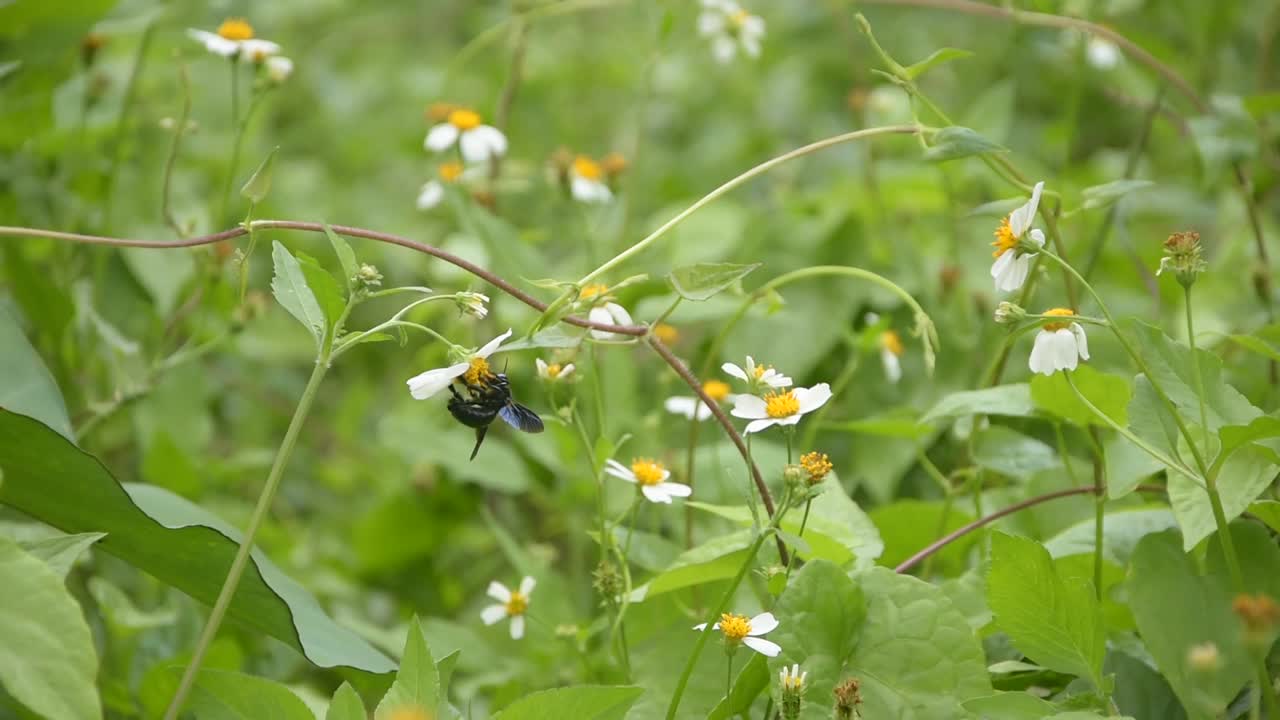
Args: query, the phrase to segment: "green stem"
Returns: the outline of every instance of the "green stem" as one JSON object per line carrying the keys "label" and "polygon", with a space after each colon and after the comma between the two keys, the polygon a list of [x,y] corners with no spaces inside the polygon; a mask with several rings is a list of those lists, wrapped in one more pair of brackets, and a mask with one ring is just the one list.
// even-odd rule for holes
{"label": "green stem", "polygon": [[234,143],[226,176],[218,214],[218,221],[221,222],[226,216],[243,136],[247,123],[241,123],[239,112],[239,72],[238,55],[230,57],[231,81],[231,94],[230,103],[232,126],[235,130]]}
{"label": "green stem", "polygon": [[1105,459],[1099,455],[1095,460],[1094,466],[1095,516],[1094,580],[1096,597],[1100,603],[1103,598],[1103,561],[1104,539],[1105,506],[1107,499],[1107,485],[1105,471]]}
{"label": "green stem", "polygon": [[[812,503],[812,499],[806,500],[801,523],[799,528],[798,537],[802,538],[807,524],[807,520],[809,516]],[[792,553],[786,568],[785,577],[788,581],[796,559],[798,554],[798,550]]]}
{"label": "green stem", "polygon": [[726,692],[725,695],[726,699],[730,696],[732,689],[733,654],[729,654],[727,658]]}
{"label": "green stem", "polygon": [[1201,427],[1204,439],[1205,451],[1209,450],[1209,428],[1203,381],[1201,376],[1193,320],[1192,285],[1184,285],[1185,311],[1186,324],[1193,372],[1201,422]]}

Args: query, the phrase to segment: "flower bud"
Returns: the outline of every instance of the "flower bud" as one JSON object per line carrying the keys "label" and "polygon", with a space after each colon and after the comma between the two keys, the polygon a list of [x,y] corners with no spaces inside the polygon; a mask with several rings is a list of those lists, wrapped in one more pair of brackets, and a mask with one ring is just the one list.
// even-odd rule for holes
{"label": "flower bud", "polygon": [[614,564],[607,560],[602,560],[593,571],[593,587],[607,602],[612,603],[617,601],[618,597],[624,588],[623,578]]}
{"label": "flower bud", "polygon": [[107,39],[105,35],[95,32],[89,32],[81,39],[81,60],[85,67],[91,67],[94,63],[101,48],[106,44]]}
{"label": "flower bud", "polygon": [[622,154],[615,151],[608,154],[601,160],[600,165],[602,170],[611,181],[628,169],[628,161]]}
{"label": "flower bud", "polygon": [[381,286],[381,282],[383,277],[376,267],[370,264],[361,264],[353,279],[358,288],[362,290],[367,290]]}
{"label": "flower bud", "polygon": [[807,487],[807,476],[805,470],[800,465],[794,464],[789,464],[784,467],[783,474],[784,482],[787,487],[797,492],[803,492]]}
{"label": "flower bud", "polygon": [[487,304],[490,298],[484,294],[464,291],[460,292],[455,295],[455,303],[461,313],[471,315],[479,319],[485,318],[488,313]]}
{"label": "flower bud", "polygon": [[1191,646],[1187,652],[1187,663],[1196,672],[1209,673],[1216,671],[1221,666],[1221,657],[1217,646],[1212,642],[1206,642]]}
{"label": "flower bud", "polygon": [[1006,325],[1019,323],[1025,318],[1026,312],[1022,307],[1014,303],[1006,301],[1001,301],[994,312],[994,320],[997,324]]}
{"label": "flower bud", "polygon": [[294,63],[290,58],[282,56],[273,56],[266,60],[265,65],[266,76],[270,82],[276,85],[283,84],[292,74],[294,67]]}
{"label": "flower bud", "polygon": [[785,720],[795,720],[799,719],[806,687],[807,671],[801,672],[798,664],[793,664],[789,667],[784,667],[779,673],[781,698],[780,702],[781,718]]}
{"label": "flower bud", "polygon": [[1174,273],[1179,283],[1188,289],[1194,283],[1198,275],[1205,270],[1206,264],[1203,259],[1199,233],[1194,231],[1172,233],[1164,243],[1165,256],[1161,260],[1157,275],[1169,271]]}
{"label": "flower bud", "polygon": [[840,720],[851,720],[861,717],[859,707],[862,701],[860,694],[860,682],[855,678],[848,678],[836,686],[833,691],[836,699],[834,717]]}
{"label": "flower bud", "polygon": [[1245,628],[1245,640],[1248,645],[1264,650],[1269,649],[1275,638],[1278,623],[1280,623],[1280,606],[1270,597],[1261,593],[1251,595],[1245,594],[1237,595],[1232,602],[1232,611],[1243,621]]}

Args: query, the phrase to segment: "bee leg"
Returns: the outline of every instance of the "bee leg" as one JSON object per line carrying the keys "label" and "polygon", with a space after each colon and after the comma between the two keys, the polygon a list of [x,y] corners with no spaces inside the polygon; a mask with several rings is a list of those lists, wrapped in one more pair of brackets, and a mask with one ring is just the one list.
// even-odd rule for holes
{"label": "bee leg", "polygon": [[469,458],[469,461],[474,459],[477,455],[488,429],[487,424],[476,428],[476,443],[472,452]]}

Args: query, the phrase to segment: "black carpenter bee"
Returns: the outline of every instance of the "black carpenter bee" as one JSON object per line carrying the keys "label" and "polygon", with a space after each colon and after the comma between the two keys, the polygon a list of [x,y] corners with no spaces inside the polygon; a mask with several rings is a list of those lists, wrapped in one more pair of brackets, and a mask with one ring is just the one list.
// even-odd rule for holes
{"label": "black carpenter bee", "polygon": [[452,383],[449,387],[452,397],[449,401],[448,408],[453,417],[463,424],[476,430],[476,443],[469,459],[475,458],[491,423],[498,417],[513,427],[524,432],[539,433],[545,429],[541,419],[535,412],[513,400],[508,379],[505,373],[485,373],[473,383],[460,377],[456,382],[464,388],[465,394],[460,392]]}

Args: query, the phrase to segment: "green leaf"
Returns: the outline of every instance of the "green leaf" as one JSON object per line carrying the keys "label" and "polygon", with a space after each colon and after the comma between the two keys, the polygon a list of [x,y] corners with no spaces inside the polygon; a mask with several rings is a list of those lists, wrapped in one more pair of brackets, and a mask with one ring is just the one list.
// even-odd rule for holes
{"label": "green leaf", "polygon": [[938,131],[933,137],[933,145],[924,152],[924,159],[934,162],[944,162],[956,159],[994,152],[1009,152],[1006,148],[987,139],[972,129],[958,126],[949,126]]}
{"label": "green leaf", "polygon": [[[1105,426],[1105,422],[1099,418],[1082,403],[1070,387],[1063,373],[1054,373],[1051,377],[1038,374],[1031,381],[1031,397],[1037,408],[1078,426],[1099,425]],[[1071,379],[1080,393],[1107,416],[1123,427],[1127,422],[1127,408],[1131,393],[1128,381],[1123,377],[1102,373],[1087,365],[1081,365],[1072,374]]]}
{"label": "green leaf", "polygon": [[[315,716],[302,700],[289,688],[272,680],[242,673],[222,670],[204,669],[199,674],[186,706],[199,720],[259,720],[266,717],[275,720],[315,720]],[[174,668],[174,677],[180,673]]]}
{"label": "green leaf", "polygon": [[374,716],[374,720],[391,720],[398,710],[418,709],[426,712],[430,718],[439,713],[443,699],[440,693],[440,680],[437,668],[416,615],[410,622],[399,670],[391,687],[378,705]]}
{"label": "green leaf", "polygon": [[1250,334],[1233,334],[1228,336],[1232,341],[1253,352],[1276,361],[1280,361],[1280,324],[1271,324],[1261,328]]}
{"label": "green leaf", "polygon": [[[1270,485],[1278,472],[1273,462],[1274,452],[1253,446],[1245,446],[1226,460],[1218,474],[1218,487],[1225,517],[1228,522],[1242,514]],[[1217,527],[1207,491],[1181,473],[1170,473],[1168,477],[1168,495],[1170,504],[1182,530],[1184,549],[1189,551],[1205,538],[1215,532]]]}
{"label": "green leaf", "polygon": [[273,250],[274,276],[272,282],[273,293],[279,303],[313,335],[318,350],[322,342],[326,325],[324,314],[312,290],[308,285],[302,269],[297,259],[278,241],[273,241]]}
{"label": "green leaf", "polygon": [[32,417],[44,423],[69,440],[75,441],[64,400],[54,378],[21,330],[7,308],[0,306],[0,408]]}
{"label": "green leaf", "polygon": [[1084,200],[1081,209],[1093,209],[1107,207],[1129,193],[1155,185],[1153,181],[1137,179],[1123,179],[1085,188],[1082,192]]}
{"label": "green leaf", "polygon": [[168,316],[176,307],[183,290],[196,272],[197,268],[193,253],[189,249],[170,252],[160,252],[150,248],[119,248],[121,256],[133,275],[154,301],[157,315]]}
{"label": "green leaf", "polygon": [[1263,500],[1251,504],[1248,509],[1249,513],[1255,516],[1275,531],[1280,532],[1280,501],[1268,500]]}
{"label": "green leaf", "polygon": [[926,413],[920,422],[929,422],[946,418],[962,417],[977,414],[1022,417],[1032,416],[1035,410],[1029,385],[1025,383],[1017,383],[979,390],[955,392],[944,397]]}
{"label": "green leaf", "polygon": [[1033,540],[998,532],[992,534],[991,566],[988,575],[988,601],[995,616],[996,626],[1010,636],[1015,646],[1034,662],[1050,669],[1091,680],[1098,688],[1102,683],[1101,670],[1105,652],[1105,636],[1092,584],[1060,577],[1047,550]]}
{"label": "green leaf", "polygon": [[1042,442],[1003,426],[993,426],[974,433],[973,462],[979,466],[1011,477],[1025,479],[1038,472],[1062,466],[1057,450]]}
{"label": "green leaf", "polygon": [[[869,515],[883,539],[885,550],[877,564],[893,568],[938,538],[960,527],[974,518],[966,512],[954,507],[945,513],[943,502],[907,499],[874,508]],[[967,552],[980,537],[979,533],[970,533],[948,545],[934,556],[933,567],[943,575],[955,575],[964,570]]]}
{"label": "green leaf", "polygon": [[993,695],[973,698],[962,703],[964,709],[985,720],[1042,720],[1056,712],[1055,706],[1035,696],[1025,692],[1004,692]]}
{"label": "green leaf", "polygon": [[668,567],[645,584],[635,589],[631,599],[636,602],[667,592],[689,586],[726,579],[734,576],[745,560],[747,551],[754,539],[750,530],[744,530],[726,535],[718,536],[681,554]]}
{"label": "green leaf", "polygon": [[297,257],[301,269],[308,285],[313,292],[327,322],[326,327],[334,327],[345,308],[346,304],[342,289],[330,273],[315,259],[300,252]]}
{"label": "green leaf", "polygon": [[502,346],[504,352],[518,350],[540,348],[574,348],[582,344],[585,333],[580,331],[576,332],[567,331],[563,325],[558,324],[543,329],[531,336],[507,343]]}
{"label": "green leaf", "polygon": [[601,720],[620,718],[644,691],[642,687],[624,686],[591,686],[585,685],[559,688],[532,693],[512,703],[494,716],[494,720]]}
{"label": "green leaf", "polygon": [[1179,432],[1172,416],[1156,393],[1149,380],[1142,374],[1135,376],[1133,397],[1128,406],[1129,430],[1155,448],[1162,451],[1169,459],[1178,457]]}
{"label": "green leaf", "polygon": [[745,276],[761,266],[761,263],[744,264],[724,263],[698,263],[674,268],[667,277],[676,293],[685,299],[696,301],[705,301],[737,283]]}
{"label": "green leaf", "polygon": [[368,716],[360,696],[349,683],[344,682],[333,695],[325,716],[325,720],[367,720]]}
{"label": "green leaf", "polygon": [[975,54],[966,50],[948,47],[944,47],[937,50],[924,59],[904,68],[909,78],[914,79],[933,68],[954,60],[971,57]]}
{"label": "green leaf", "polygon": [[359,264],[353,251],[350,246],[344,238],[332,230],[331,226],[326,223],[324,229],[338,259],[343,272],[344,285],[350,291],[354,285],[354,279],[359,269]]}
{"label": "green leaf", "polygon": [[[1165,506],[1140,508],[1114,509],[1107,512],[1104,521],[1104,535],[1103,550],[1105,559],[1122,566],[1127,565],[1131,554],[1144,536],[1178,527],[1173,513]],[[1095,522],[1091,517],[1067,528],[1044,542],[1045,549],[1055,558],[1081,554],[1092,554],[1095,544]]]}
{"label": "green leaf", "polygon": [[65,579],[76,561],[93,544],[105,537],[105,533],[77,533],[79,534],[64,535],[31,542],[19,543],[23,550],[42,561],[61,577]]}
{"label": "green leaf", "polygon": [[1248,443],[1258,440],[1280,437],[1280,419],[1273,416],[1259,416],[1247,425],[1227,425],[1219,428],[1219,437],[1221,441],[1221,448],[1218,455],[1213,464],[1221,463],[1237,449]]}
{"label": "green leaf", "polygon": [[751,657],[735,678],[729,695],[716,705],[708,715],[706,720],[728,720],[748,712],[754,700],[769,686],[771,677],[765,656],[752,652]]}
{"label": "green leaf", "polygon": [[[1134,491],[1140,483],[1166,467],[1153,457],[1128,439],[1115,433],[1104,443],[1108,494],[1111,499],[1119,499]],[[1128,408],[1133,408],[1132,400]]]}
{"label": "green leaf", "polygon": [[[1274,599],[1280,599],[1280,549],[1272,539],[1269,529],[1257,523],[1234,523],[1229,526],[1235,552],[1240,565],[1244,592],[1265,594]],[[1221,578],[1230,578],[1230,573],[1222,548],[1220,535],[1216,534],[1211,537],[1205,556],[1207,574]]]}
{"label": "green leaf", "polygon": [[[0,489],[0,501],[67,533],[106,532],[107,536],[96,546],[207,604],[213,604],[237,549],[239,532],[203,509],[163,489],[147,485],[122,485],[96,460],[47,427],[21,415],[0,411],[0,463],[6,478]],[[374,673],[393,672],[394,664],[357,635],[328,619],[316,599],[255,549],[253,561],[228,609],[228,616],[247,627],[280,640],[304,654],[314,664],[321,667],[346,666]]]}
{"label": "green leaf", "polygon": [[[1137,626],[1155,664],[1168,681],[1192,720],[1209,720],[1216,717],[1252,678],[1252,664],[1241,643],[1240,623],[1231,610],[1231,593],[1226,579],[1215,575],[1202,576],[1196,569],[1195,560],[1183,552],[1176,532],[1169,531],[1144,537],[1133,554],[1126,590]],[[1216,669],[1200,670],[1191,667],[1186,657],[1193,646],[1211,644],[1217,648],[1220,662]]]}
{"label": "green leaf", "polygon": [[96,683],[98,661],[93,640],[80,608],[64,586],[62,577],[39,559],[25,552],[11,539],[0,536],[0,582],[5,590],[0,593],[0,685],[14,698],[38,715],[53,718],[102,718]]}
{"label": "green leaf", "polygon": [[270,192],[274,159],[279,148],[278,146],[271,150],[241,189],[239,194],[254,204],[260,203]]}

